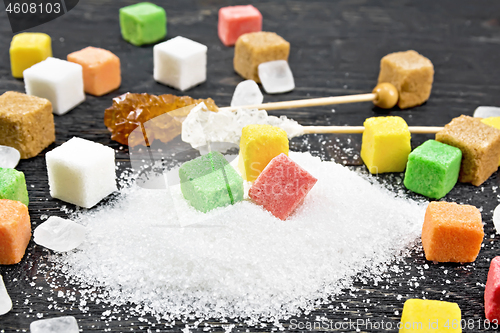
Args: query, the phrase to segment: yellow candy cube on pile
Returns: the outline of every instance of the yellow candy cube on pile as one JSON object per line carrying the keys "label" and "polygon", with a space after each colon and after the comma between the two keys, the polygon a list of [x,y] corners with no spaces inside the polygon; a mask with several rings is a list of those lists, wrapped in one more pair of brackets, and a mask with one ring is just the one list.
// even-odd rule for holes
{"label": "yellow candy cube on pile", "polygon": [[21,33],[14,36],[11,42],[10,49],[11,70],[14,78],[23,78],[23,71],[28,68],[52,56],[51,39],[47,34],[41,33]]}
{"label": "yellow candy cube on pile", "polygon": [[272,159],[282,153],[288,155],[289,145],[287,134],[283,129],[269,125],[255,125],[245,126],[242,130],[242,135],[240,141],[240,151],[238,165],[244,179],[248,181],[255,181],[262,171]]}
{"label": "yellow candy cube on pile", "polygon": [[435,333],[448,332],[462,332],[461,327],[461,311],[457,303],[433,300],[408,299],[404,305],[401,319],[399,333],[424,332],[431,332]]}
{"label": "yellow candy cube on pile", "polygon": [[374,174],[390,172],[401,172],[405,169],[409,154],[411,151],[411,146],[410,142],[411,136],[407,124],[401,117],[391,116],[385,117],[374,117],[366,119],[364,123],[365,128],[362,139],[361,156],[370,173]]}
{"label": "yellow candy cube on pile", "polygon": [[[481,120],[484,124],[488,125],[500,130],[500,117],[489,117]],[[499,162],[499,167],[500,165],[500,160]]]}

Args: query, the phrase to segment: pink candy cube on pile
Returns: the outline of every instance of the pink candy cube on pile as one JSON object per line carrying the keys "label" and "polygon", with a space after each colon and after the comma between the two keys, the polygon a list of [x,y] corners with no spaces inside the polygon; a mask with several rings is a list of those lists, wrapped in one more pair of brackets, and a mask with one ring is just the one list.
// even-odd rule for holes
{"label": "pink candy cube on pile", "polygon": [[318,180],[292,160],[286,154],[281,154],[272,159],[258,177],[249,191],[249,197],[256,203],[261,205],[279,219],[285,220],[302,202],[317,181]]}
{"label": "pink candy cube on pile", "polygon": [[490,321],[496,320],[500,323],[500,256],[498,256],[491,260],[484,296],[485,306],[485,314],[486,318]]}
{"label": "pink candy cube on pile", "polygon": [[246,33],[262,31],[262,16],[258,9],[251,5],[244,6],[232,6],[224,7],[219,10],[218,33],[220,39],[225,46],[232,46],[240,36]]}

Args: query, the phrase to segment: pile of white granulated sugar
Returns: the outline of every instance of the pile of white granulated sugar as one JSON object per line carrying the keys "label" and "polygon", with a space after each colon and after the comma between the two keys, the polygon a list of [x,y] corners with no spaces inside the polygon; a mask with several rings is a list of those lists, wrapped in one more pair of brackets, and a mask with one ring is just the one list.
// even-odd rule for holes
{"label": "pile of white granulated sugar", "polygon": [[203,319],[236,318],[249,322],[281,320],[311,309],[352,285],[353,278],[377,278],[391,262],[405,254],[419,236],[424,217],[425,204],[398,197],[380,185],[372,184],[355,172],[332,162],[324,162],[308,153],[290,152],[290,157],[319,180],[297,211],[287,221],[281,221],[248,200],[208,213],[201,224],[180,227],[176,217],[176,209],[166,190],[146,190],[134,185],[123,190],[118,201],[95,210],[77,213],[71,218],[87,227],[87,239],[76,251],[51,257],[59,264],[55,265],[68,277],[67,283],[79,285],[83,303],[103,298],[108,304],[131,306],[137,311],[170,320],[193,318]]}

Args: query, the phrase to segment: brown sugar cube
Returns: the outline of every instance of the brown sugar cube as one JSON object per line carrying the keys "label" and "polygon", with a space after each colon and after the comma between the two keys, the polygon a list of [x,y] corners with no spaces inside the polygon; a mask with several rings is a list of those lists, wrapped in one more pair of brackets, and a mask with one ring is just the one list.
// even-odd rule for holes
{"label": "brown sugar cube", "polygon": [[408,51],[392,53],[385,56],[381,59],[380,71],[378,79],[378,83],[382,83],[387,82],[392,84],[397,88],[399,95],[398,106],[402,109],[409,108],[420,105],[427,101],[430,95],[433,81],[434,70],[433,65],[430,60],[413,50]]}
{"label": "brown sugar cube", "polygon": [[244,78],[253,80],[259,83],[260,81],[258,73],[258,64],[276,60],[288,60],[290,45],[291,44],[275,33],[271,32],[255,32],[241,35],[236,42],[235,46],[234,65],[234,70]]}
{"label": "brown sugar cube", "polygon": [[482,220],[480,211],[476,207],[469,205],[459,205],[455,203],[443,202],[430,202],[427,208],[422,229],[422,242],[424,249],[426,259],[430,261],[447,262],[474,262],[480,251],[484,235]]}
{"label": "brown sugar cube", "polygon": [[436,135],[436,140],[449,145],[459,148],[462,152],[462,159],[459,177],[459,182],[470,183],[476,186],[480,186],[485,181],[498,169],[498,162],[500,158],[500,130],[496,129],[481,122],[479,118],[474,118],[464,115],[455,118],[440,131]]}
{"label": "brown sugar cube", "polygon": [[0,96],[0,145],[10,146],[16,148],[20,153],[22,159],[26,159],[37,155],[44,149],[55,141],[55,129],[51,103],[46,99],[11,91],[8,91]]}

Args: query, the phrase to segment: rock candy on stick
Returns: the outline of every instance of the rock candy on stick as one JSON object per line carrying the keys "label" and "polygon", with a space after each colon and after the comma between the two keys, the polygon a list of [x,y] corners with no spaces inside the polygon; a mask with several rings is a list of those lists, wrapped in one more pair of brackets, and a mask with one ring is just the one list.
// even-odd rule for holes
{"label": "rock candy on stick", "polygon": [[281,128],[286,131],[288,138],[292,138],[304,134],[302,126],[295,121],[284,116],[279,117],[269,116],[265,110],[251,110],[238,108],[235,112],[223,109],[218,112],[210,112],[201,105],[191,110],[182,124],[182,140],[190,144],[194,147],[200,147],[206,145],[207,141],[212,142],[227,142],[239,145],[241,134],[243,127],[253,124],[265,124]]}

